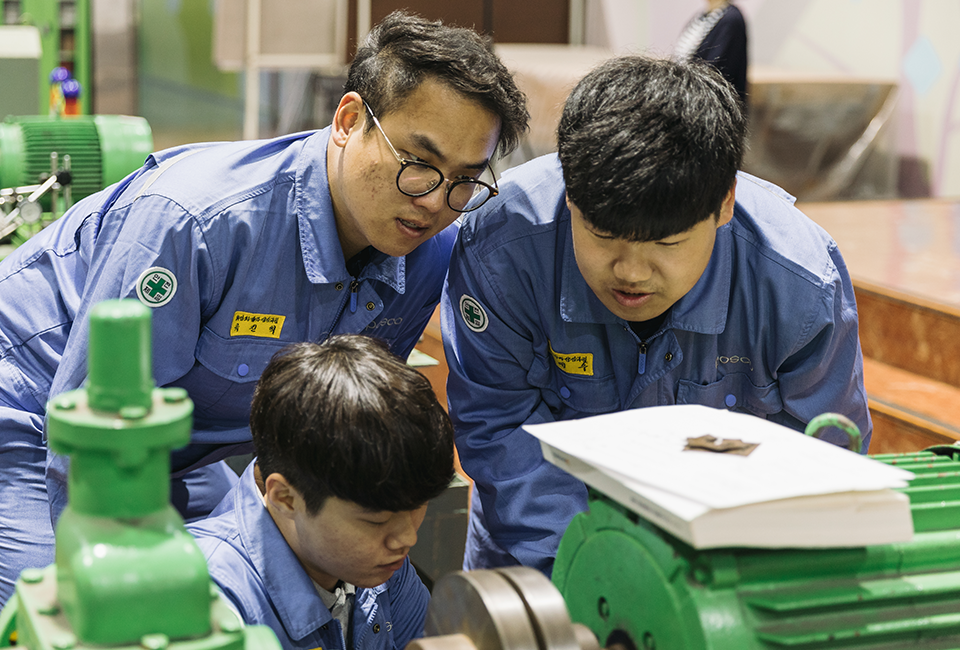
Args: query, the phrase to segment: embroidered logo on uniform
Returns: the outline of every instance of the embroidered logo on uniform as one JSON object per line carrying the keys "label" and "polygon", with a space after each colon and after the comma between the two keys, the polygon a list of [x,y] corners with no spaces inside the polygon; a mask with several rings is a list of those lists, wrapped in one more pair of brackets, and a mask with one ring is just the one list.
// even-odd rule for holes
{"label": "embroidered logo on uniform", "polygon": [[483,308],[477,300],[468,295],[464,294],[461,298],[459,303],[461,316],[469,329],[477,333],[482,332],[486,329],[489,323],[488,316]]}
{"label": "embroidered logo on uniform", "polygon": [[402,325],[403,317],[396,317],[394,318],[384,318],[378,321],[373,321],[366,326],[365,330],[374,330],[382,327]]}
{"label": "embroidered logo on uniform", "polygon": [[569,374],[588,376],[594,376],[593,361],[593,353],[576,353],[564,354],[553,351],[552,344],[548,342],[548,347],[557,367],[561,370]]}
{"label": "embroidered logo on uniform", "polygon": [[734,364],[745,364],[749,366],[752,371],[752,363],[750,359],[744,356],[733,355],[731,356],[719,356],[716,358],[715,367],[719,367],[719,365]]}
{"label": "embroidered logo on uniform", "polygon": [[283,315],[259,314],[236,311],[234,315],[231,327],[230,336],[250,336],[279,339],[285,318]]}
{"label": "embroidered logo on uniform", "polygon": [[167,269],[160,267],[153,267],[141,273],[136,284],[136,289],[138,297],[142,303],[149,307],[155,308],[168,304],[175,294],[177,289],[177,280],[173,273]]}

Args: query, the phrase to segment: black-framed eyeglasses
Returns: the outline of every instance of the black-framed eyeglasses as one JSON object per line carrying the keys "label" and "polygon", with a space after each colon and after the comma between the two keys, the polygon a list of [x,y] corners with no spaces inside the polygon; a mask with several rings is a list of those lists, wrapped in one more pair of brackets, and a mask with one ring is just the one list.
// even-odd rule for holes
{"label": "black-framed eyeglasses", "polygon": [[446,182],[446,203],[453,210],[461,213],[476,210],[499,193],[495,177],[491,168],[490,171],[493,176],[493,186],[474,178],[464,177],[449,179],[436,167],[425,162],[407,159],[400,156],[386,135],[369,105],[363,104],[395,157],[401,166],[396,178],[397,189],[406,196],[415,197],[423,196],[432,192]]}

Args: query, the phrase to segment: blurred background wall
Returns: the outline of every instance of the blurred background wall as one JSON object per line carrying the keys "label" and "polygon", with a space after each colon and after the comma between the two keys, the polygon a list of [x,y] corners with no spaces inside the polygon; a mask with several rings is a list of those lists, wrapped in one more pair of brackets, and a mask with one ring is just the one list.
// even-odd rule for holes
{"label": "blurred background wall", "polygon": [[[944,0],[738,0],[749,24],[751,67],[783,72],[894,80],[899,86],[892,136],[897,155],[896,188],[899,196],[960,196],[960,42],[955,33],[960,21],[960,2]],[[93,0],[93,22],[100,26],[100,47],[94,63],[98,70],[114,69],[98,82],[106,89],[113,79],[113,93],[99,93],[105,103],[97,112],[131,112],[149,119],[158,148],[181,142],[241,138],[243,114],[243,74],[218,70],[211,58],[215,0]],[[585,43],[614,51],[668,54],[687,20],[703,7],[703,0],[585,0]],[[263,120],[279,109],[270,102],[290,80],[281,74],[263,73]],[[125,47],[131,61],[119,61]]]}

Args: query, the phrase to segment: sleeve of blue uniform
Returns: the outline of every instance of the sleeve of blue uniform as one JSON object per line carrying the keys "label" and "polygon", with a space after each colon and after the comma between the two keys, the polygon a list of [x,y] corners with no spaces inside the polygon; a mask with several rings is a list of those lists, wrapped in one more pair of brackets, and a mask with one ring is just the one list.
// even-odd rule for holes
{"label": "sleeve of blue uniform", "polygon": [[413,639],[423,636],[427,610],[430,599],[429,592],[420,579],[409,559],[391,580],[389,591],[392,616],[392,631],[395,648],[403,648]]}
{"label": "sleeve of blue uniform", "polygon": [[[520,427],[524,425],[553,421],[554,417],[541,398],[540,390],[528,382],[528,372],[534,360],[530,329],[539,326],[508,306],[531,300],[529,296],[501,294],[504,289],[459,242],[455,245],[441,308],[442,330],[449,372],[447,390],[450,412],[456,428],[456,443],[462,467],[473,480],[482,503],[486,525],[494,541],[519,562],[549,574],[559,540],[573,516],[586,508],[586,489],[582,483],[544,460],[538,441]],[[465,295],[477,301],[487,315],[484,331],[473,331],[466,325],[460,306]]]}
{"label": "sleeve of blue uniform", "polygon": [[[778,379],[784,406],[783,412],[770,418],[798,429],[821,413],[833,412],[845,415],[855,422],[860,430],[862,439],[861,453],[867,452],[872,432],[872,427],[863,380],[863,364],[858,331],[858,317],[853,287],[843,260],[835,244],[831,243],[831,258],[835,266],[820,293],[821,303],[811,310],[798,349],[780,366]],[[829,430],[821,438],[846,447],[846,437],[841,431]]]}
{"label": "sleeve of blue uniform", "polygon": [[[80,237],[96,236],[96,245],[87,271],[80,311],[76,316],[51,388],[51,396],[80,387],[86,379],[89,320],[90,310],[100,301],[123,298],[138,299],[136,285],[142,273],[155,266],[167,269],[177,278],[176,292],[169,303],[152,309],[153,373],[158,386],[165,385],[187,373],[195,363],[195,350],[202,325],[204,308],[215,300],[209,289],[224,272],[211,257],[205,238],[193,219],[176,204],[162,197],[144,196],[125,206],[115,206],[111,215],[92,214],[88,219],[89,225],[80,230]],[[48,455],[47,482],[52,517],[55,522],[66,503],[66,459],[53,455],[51,451]]]}

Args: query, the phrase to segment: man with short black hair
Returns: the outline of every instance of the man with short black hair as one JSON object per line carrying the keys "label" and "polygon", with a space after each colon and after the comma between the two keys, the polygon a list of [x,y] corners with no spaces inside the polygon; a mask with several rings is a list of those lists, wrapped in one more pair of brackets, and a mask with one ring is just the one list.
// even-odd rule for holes
{"label": "man with short black hair", "polygon": [[800,430],[814,417],[829,410],[847,415],[861,428],[865,453],[872,429],[864,391],[854,292],[840,252],[829,235],[793,207],[793,198],[775,186],[738,171],[744,151],[745,123],[735,90],[708,65],[627,56],[603,63],[576,86],[566,103],[558,130],[558,152],[504,173],[498,197],[462,221],[442,301],[443,331],[450,374],[447,390],[461,464],[475,482],[464,568],[480,568],[521,563],[550,573],[559,540],[573,516],[586,507],[586,486],[544,460],[538,443],[521,426],[650,406],[693,403],[751,413]]}
{"label": "man with short black hair", "polygon": [[158,385],[186,388],[195,406],[192,444],[172,454],[171,500],[187,521],[207,515],[237,478],[218,460],[249,452],[248,414],[254,385],[274,352],[295,341],[321,341],[335,333],[368,333],[388,342],[393,353],[405,358],[416,344],[439,300],[459,216],[497,193],[496,182],[488,173],[490,160],[513,149],[528,124],[524,98],[488,40],[473,32],[397,11],[380,22],[360,45],[330,127],[261,141],[188,145],[152,154],[141,169],[116,184],[79,202],[61,218],[0,262],[0,606],[6,601],[21,570],[53,562],[53,523],[66,503],[66,459],[48,453],[43,437],[44,406],[52,396],[81,386],[86,376],[88,310],[101,300],[134,297],[153,309],[154,374]]}
{"label": "man with short black hair", "polygon": [[284,648],[322,648],[329,650],[400,648],[422,634],[429,595],[407,557],[425,515],[427,502],[441,493],[453,478],[453,429],[428,380],[370,337],[340,334],[321,344],[297,343],[276,356],[263,373],[253,398],[250,426],[256,458],[210,517],[188,526],[205,555],[212,577],[247,624],[265,624],[273,629]]}

